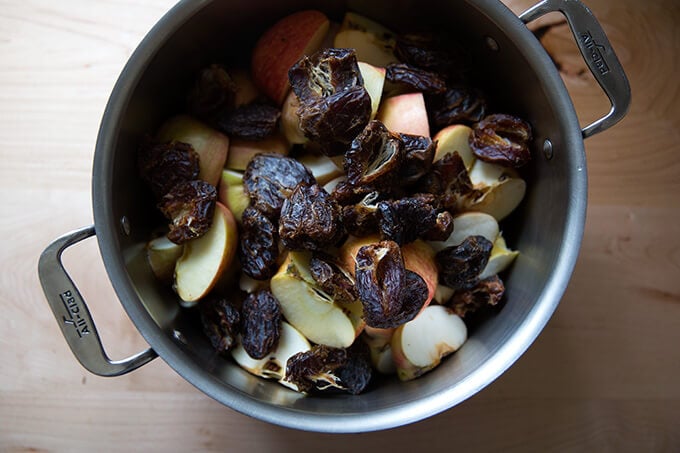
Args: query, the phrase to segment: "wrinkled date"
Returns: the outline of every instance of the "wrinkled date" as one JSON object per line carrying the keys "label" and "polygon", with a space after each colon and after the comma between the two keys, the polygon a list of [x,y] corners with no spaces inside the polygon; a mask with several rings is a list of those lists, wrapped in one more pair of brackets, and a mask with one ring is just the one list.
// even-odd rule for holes
{"label": "wrinkled date", "polygon": [[279,108],[266,104],[257,102],[244,105],[232,111],[220,118],[217,124],[219,129],[230,137],[236,137],[251,140],[261,140],[271,135],[276,131],[281,112]]}
{"label": "wrinkled date", "polygon": [[462,318],[469,314],[473,313],[486,306],[496,306],[502,298],[505,291],[504,285],[501,279],[495,274],[494,276],[481,280],[474,286],[468,289],[456,291],[446,305]]}
{"label": "wrinkled date", "polygon": [[323,49],[308,57],[304,57],[289,69],[289,78],[291,86],[300,103],[297,113],[299,117],[299,123],[306,137],[320,145],[326,155],[341,155],[350,143],[369,121],[371,112],[371,99],[363,84],[354,49]]}
{"label": "wrinkled date", "polygon": [[236,84],[223,66],[214,64],[202,70],[196,80],[188,98],[188,108],[191,113],[197,117],[209,123],[213,123],[216,117],[224,112],[230,112],[234,107],[235,98],[237,89]]}
{"label": "wrinkled date", "polygon": [[435,73],[421,69],[402,63],[394,63],[386,66],[386,81],[398,85],[402,86],[414,91],[426,93],[443,93],[446,89],[446,83],[444,78]]}
{"label": "wrinkled date", "polygon": [[139,171],[142,177],[157,198],[162,197],[178,184],[197,179],[199,172],[199,157],[190,144],[176,141],[165,143],[156,143],[147,138],[140,148],[138,156]]}
{"label": "wrinkled date", "polygon": [[402,141],[404,148],[404,159],[399,172],[399,180],[401,184],[408,185],[412,185],[429,172],[432,166],[434,156],[436,152],[436,144],[429,137],[407,134],[398,134]]}
{"label": "wrinkled date", "polygon": [[355,268],[356,288],[364,310],[364,319],[368,326],[379,328],[393,328],[412,320],[417,314],[425,303],[428,291],[426,283],[419,275],[405,268],[402,254],[398,245],[392,241],[381,241],[381,242],[364,246],[359,249],[355,259]]}
{"label": "wrinkled date", "polygon": [[449,125],[456,124],[467,124],[471,125],[481,120],[487,112],[487,103],[485,98],[479,90],[460,86],[450,87],[444,92],[440,94],[430,95],[426,97],[426,103],[428,110],[431,123],[437,128],[443,128]]}
{"label": "wrinkled date", "polygon": [[342,232],[340,220],[340,208],[324,189],[316,184],[310,185],[298,184],[289,197],[284,200],[279,221],[279,235],[284,246],[290,250],[319,250],[335,244],[339,239]]}
{"label": "wrinkled date", "polygon": [[372,120],[352,142],[351,147],[345,155],[344,166],[349,182],[356,186],[370,185],[379,188],[388,187],[395,183],[404,156],[403,143],[399,136],[390,132],[380,121]]}
{"label": "wrinkled date", "polygon": [[463,50],[453,46],[450,41],[446,47],[443,37],[430,33],[425,32],[421,33],[410,33],[399,35],[397,38],[395,48],[395,54],[399,60],[412,66],[434,72],[446,78],[460,78],[462,73],[467,70],[467,58]]}
{"label": "wrinkled date", "polygon": [[354,279],[337,263],[333,257],[324,253],[318,252],[313,255],[310,261],[310,272],[314,280],[324,292],[333,298],[336,302],[343,303],[350,303],[356,301],[358,297],[354,284]]}
{"label": "wrinkled date", "polygon": [[251,357],[258,360],[263,358],[276,349],[280,338],[281,318],[281,311],[279,302],[268,290],[262,290],[251,294],[243,301],[242,312],[242,335],[241,342],[244,349]]}
{"label": "wrinkled date", "polygon": [[245,274],[257,280],[265,280],[271,277],[276,271],[276,265],[279,253],[277,228],[271,220],[256,208],[250,206],[243,211],[238,254],[242,269]]}
{"label": "wrinkled date", "polygon": [[237,341],[237,336],[240,330],[240,324],[241,320],[239,308],[228,300],[224,298],[218,298],[213,296],[204,300],[199,303],[201,323],[205,334],[209,339],[213,347],[219,354],[223,354],[231,350],[235,345]]}
{"label": "wrinkled date", "polygon": [[432,166],[431,171],[422,178],[418,183],[418,187],[421,192],[431,194],[436,194],[438,201],[438,205],[452,212],[456,212],[462,209],[467,199],[473,199],[479,195],[478,191],[474,189],[464,162],[456,150],[437,160]]}
{"label": "wrinkled date", "polygon": [[295,159],[277,154],[259,154],[251,159],[244,173],[243,182],[245,190],[251,200],[252,205],[273,220],[278,219],[282,205],[286,197],[299,183],[311,185],[316,180],[306,167]]}
{"label": "wrinkled date", "polygon": [[432,240],[446,240],[453,230],[453,220],[449,212],[438,213],[432,204],[434,197],[412,197],[389,201],[380,201],[377,206],[380,232],[382,239],[393,241],[400,245],[414,241],[420,237],[426,237]]}
{"label": "wrinkled date", "polygon": [[457,290],[462,289],[468,289],[477,284],[479,275],[487,265],[493,245],[494,244],[483,236],[468,236],[460,245],[448,247],[438,252],[435,257],[441,283]]}
{"label": "wrinkled date", "polygon": [[483,161],[516,168],[524,165],[532,159],[528,145],[532,137],[531,127],[528,123],[517,117],[504,114],[494,114],[486,117],[474,126],[469,142],[474,154]]}
{"label": "wrinkled date", "polygon": [[163,196],[158,206],[160,210],[168,219],[172,220],[169,233],[167,235],[168,239],[177,244],[181,244],[204,235],[209,229],[212,223],[217,195],[215,187],[205,181],[195,180],[178,184],[169,192]]}

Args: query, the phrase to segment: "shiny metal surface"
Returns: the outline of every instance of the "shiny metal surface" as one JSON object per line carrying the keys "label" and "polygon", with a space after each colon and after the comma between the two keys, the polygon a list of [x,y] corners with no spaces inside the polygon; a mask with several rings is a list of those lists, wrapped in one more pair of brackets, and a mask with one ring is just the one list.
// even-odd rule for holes
{"label": "shiny metal surface", "polygon": [[[522,21],[497,0],[445,2],[428,1],[324,2],[300,1],[279,2],[251,1],[212,2],[206,1],[182,1],[155,26],[131,57],[112,93],[100,127],[93,169],[93,205],[98,242],[108,274],[126,312],[150,345],[170,366],[200,390],[233,409],[259,419],[297,429],[328,432],[357,432],[385,429],[411,423],[447,410],[481,390],[507,369],[530,346],[554,312],[567,285],[577,257],[584,228],[587,193],[586,163],[580,126],[565,87],[547,53]],[[529,190],[522,206],[505,221],[503,228],[509,243],[522,252],[506,279],[508,304],[498,313],[473,331],[467,343],[436,370],[416,380],[403,383],[393,378],[384,378],[374,388],[361,396],[304,397],[274,383],[252,376],[228,360],[216,356],[191,316],[179,308],[174,295],[154,279],[142,253],[150,231],[160,222],[135,175],[136,147],[141,134],[156,128],[163,119],[181,108],[182,96],[194,70],[212,61],[245,61],[247,52],[238,45],[252,42],[268,25],[287,13],[311,7],[320,9],[336,20],[349,8],[400,30],[416,22],[433,27],[453,27],[468,48],[478,57],[480,82],[501,108],[525,117],[534,125],[534,159],[527,171]],[[542,145],[549,138],[554,150],[551,160],[542,158]],[[121,232],[120,218],[128,218],[129,234]],[[490,39],[497,45],[489,48]]]}

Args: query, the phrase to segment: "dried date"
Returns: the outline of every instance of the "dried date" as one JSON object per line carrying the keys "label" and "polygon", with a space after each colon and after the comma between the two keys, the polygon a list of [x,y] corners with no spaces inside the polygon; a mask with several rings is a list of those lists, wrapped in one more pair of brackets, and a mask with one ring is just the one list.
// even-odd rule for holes
{"label": "dried date", "polygon": [[310,263],[310,272],[314,280],[325,293],[332,297],[334,301],[341,303],[350,303],[356,301],[358,297],[354,284],[354,280],[349,273],[342,268],[333,257],[324,253],[318,252],[312,256]]}
{"label": "dried date", "polygon": [[160,200],[158,207],[165,216],[172,221],[167,238],[177,244],[182,244],[190,240],[200,237],[208,231],[212,223],[217,195],[215,187],[205,181],[195,180],[178,184]]}
{"label": "dried date", "polygon": [[379,220],[377,206],[380,201],[380,193],[375,191],[369,193],[357,204],[342,207],[341,217],[343,226],[348,233],[358,237],[366,236],[374,233],[378,231]]}
{"label": "dried date", "polygon": [[432,141],[429,137],[407,134],[398,134],[404,145],[404,160],[399,171],[399,181],[403,184],[409,186],[415,183],[430,171],[436,151],[436,143]]}
{"label": "dried date", "polygon": [[418,68],[402,63],[393,63],[386,66],[386,81],[406,88],[413,91],[431,94],[438,93],[443,93],[446,89],[446,82],[444,78],[433,72]]}
{"label": "dried date", "polygon": [[283,201],[279,222],[279,235],[284,246],[290,250],[320,250],[335,244],[343,233],[340,222],[341,216],[340,208],[324,189],[318,185],[298,184],[290,195]]}
{"label": "dried date", "polygon": [[432,166],[431,171],[422,178],[418,183],[417,187],[422,193],[436,194],[439,206],[451,212],[458,212],[464,208],[466,200],[477,198],[480,194],[479,190],[474,189],[464,162],[456,150],[437,160]]}
{"label": "dried date", "polygon": [[458,290],[463,289],[469,289],[477,284],[479,275],[487,265],[493,245],[494,244],[483,236],[469,236],[460,245],[448,247],[440,251],[435,255],[435,259],[439,272],[439,278],[441,283],[454,289]]}
{"label": "dried date", "polygon": [[529,123],[517,117],[504,114],[495,114],[487,116],[473,127],[469,142],[475,156],[486,162],[517,168],[523,166],[531,160],[531,154],[528,145],[532,138],[532,132]]}
{"label": "dried date", "polygon": [[404,157],[403,143],[399,136],[391,132],[379,120],[372,120],[352,142],[351,148],[345,154],[344,166],[349,183],[356,186],[370,186],[378,188],[389,188],[397,181],[398,173]]}
{"label": "dried date", "polygon": [[219,114],[233,110],[234,106],[237,87],[227,70],[221,65],[213,64],[204,69],[200,72],[188,97],[188,109],[191,114],[200,119],[212,124]]}
{"label": "dried date", "polygon": [[227,299],[213,296],[209,296],[199,304],[201,324],[204,333],[217,353],[224,354],[229,351],[235,346],[240,329],[241,321],[240,310],[238,306]]}
{"label": "dried date", "polygon": [[501,279],[496,275],[493,276],[480,281],[474,286],[468,289],[456,291],[446,305],[454,311],[459,316],[463,318],[467,315],[474,313],[484,307],[499,305],[505,291],[505,287]]}
{"label": "dried date", "polygon": [[232,111],[224,115],[218,120],[217,125],[218,129],[231,137],[235,137],[250,140],[261,140],[273,134],[277,129],[278,122],[282,111],[278,108],[264,103],[254,102],[239,107]]}
{"label": "dried date", "polygon": [[157,143],[147,138],[140,148],[138,156],[139,173],[157,198],[162,197],[178,184],[196,179],[199,174],[199,157],[190,144],[177,141],[165,143]]}
{"label": "dried date", "polygon": [[[400,245],[412,242],[421,237],[426,237],[432,240],[446,240],[453,230],[453,219],[448,212],[438,212],[432,204],[434,197],[411,197],[388,201],[382,201],[378,203],[377,208],[380,234],[383,240],[391,240]],[[433,238],[444,238],[442,239],[431,239]]]}
{"label": "dried date", "polygon": [[250,199],[252,205],[273,220],[278,219],[283,202],[289,193],[300,183],[311,185],[315,183],[314,177],[306,167],[295,159],[277,154],[259,154],[251,159],[244,173],[243,180],[244,188]]}
{"label": "dried date", "polygon": [[382,241],[381,242],[364,246],[359,249],[355,259],[355,268],[356,288],[363,307],[363,317],[368,326],[379,328],[393,328],[405,323],[414,318],[423,306],[427,298],[427,286],[423,279],[416,273],[406,270],[400,248],[394,241]]}
{"label": "dried date", "polygon": [[242,308],[242,321],[241,342],[244,349],[250,357],[258,360],[262,359],[276,349],[280,338],[281,322],[281,309],[278,301],[268,290],[262,290],[252,293],[244,300]]}
{"label": "dried date", "polygon": [[322,50],[308,57],[304,57],[291,67],[288,74],[291,86],[300,103],[297,112],[301,129],[307,138],[319,145],[324,153],[330,156],[342,154],[369,121],[371,112],[371,100],[364,86],[354,50],[330,48]]}
{"label": "dried date", "polygon": [[426,96],[426,104],[431,124],[437,129],[443,128],[449,125],[456,124],[466,124],[471,125],[479,121],[486,115],[487,109],[487,103],[485,98],[481,91],[472,88],[460,86],[448,87],[444,93]]}
{"label": "dried date", "polygon": [[256,208],[250,206],[242,213],[242,224],[239,241],[238,255],[242,270],[245,274],[257,280],[267,280],[275,273],[277,261],[279,255],[278,234],[276,226],[269,218]]}
{"label": "dried date", "polygon": [[434,72],[448,79],[459,80],[468,70],[468,56],[460,46],[455,45],[454,41],[430,32],[403,33],[397,37],[395,47],[395,54],[400,61],[415,67]]}

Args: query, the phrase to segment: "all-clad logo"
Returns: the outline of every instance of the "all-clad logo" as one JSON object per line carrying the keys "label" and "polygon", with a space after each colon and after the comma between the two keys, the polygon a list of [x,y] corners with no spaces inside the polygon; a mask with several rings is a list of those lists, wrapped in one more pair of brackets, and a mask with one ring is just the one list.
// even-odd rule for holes
{"label": "all-clad logo", "polygon": [[80,315],[80,308],[77,303],[70,290],[69,290],[59,294],[61,299],[67,312],[68,316],[64,315],[63,318],[63,322],[68,325],[72,325],[75,329],[79,337],[83,337],[91,332],[86,320]]}
{"label": "all-clad logo", "polygon": [[603,53],[605,47],[595,42],[591,36],[590,32],[586,31],[581,33],[580,36],[581,42],[584,48],[588,50],[588,57],[602,75],[609,73],[609,68],[604,58]]}

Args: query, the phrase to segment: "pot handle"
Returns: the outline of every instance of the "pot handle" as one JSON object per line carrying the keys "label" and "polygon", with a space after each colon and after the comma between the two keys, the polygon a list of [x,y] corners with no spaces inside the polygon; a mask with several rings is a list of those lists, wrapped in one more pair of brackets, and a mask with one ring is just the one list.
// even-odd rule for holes
{"label": "pot handle", "polygon": [[628,80],[620,63],[602,27],[592,13],[584,4],[577,0],[543,0],[520,15],[519,18],[526,24],[550,12],[561,12],[565,17],[574,36],[580,51],[587,65],[597,81],[608,97],[611,103],[611,110],[604,116],[586,127],[582,131],[583,138],[587,138],[612,126],[622,119],[627,112],[631,101],[631,90]]}
{"label": "pot handle", "polygon": [[117,361],[110,360],[104,350],[99,336],[86,304],[72,280],[64,268],[61,258],[63,251],[67,248],[95,234],[95,229],[93,225],[66,234],[56,239],[44,250],[39,259],[38,270],[40,281],[47,300],[66,340],[73,353],[82,366],[94,374],[110,377],[125,374],[147,363],[158,356],[153,349],[148,349],[131,357]]}

